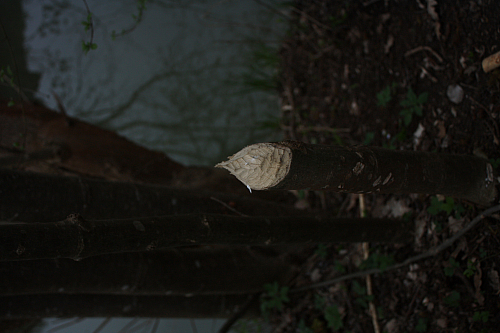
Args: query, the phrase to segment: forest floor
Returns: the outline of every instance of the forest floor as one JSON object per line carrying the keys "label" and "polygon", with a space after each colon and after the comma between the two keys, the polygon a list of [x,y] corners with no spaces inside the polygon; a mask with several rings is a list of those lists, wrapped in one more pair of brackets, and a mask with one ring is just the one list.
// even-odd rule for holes
{"label": "forest floor", "polygon": [[[395,149],[453,153],[474,154],[490,159],[496,169],[499,165],[500,68],[486,74],[481,65],[483,58],[500,51],[500,7],[495,0],[471,1],[299,1],[291,12],[289,33],[280,50],[281,62],[279,80],[282,105],[282,125],[286,139],[322,144],[370,145]],[[498,214],[483,220],[446,249],[431,257],[397,269],[371,275],[372,296],[368,290],[366,277],[346,280],[300,294],[288,293],[290,301],[282,293],[283,309],[271,311],[270,320],[277,332],[497,332],[500,325],[500,242]],[[382,269],[440,245],[462,229],[485,209],[460,200],[428,195],[385,195],[377,193],[364,195],[365,211],[368,216],[405,218],[416,227],[414,244],[385,245],[370,244],[369,259],[365,260],[362,244],[322,244],[314,250],[299,275],[290,285],[290,289],[330,279],[371,267]],[[307,192],[298,192],[297,206],[318,210],[329,210],[336,216],[360,216],[359,195]]]}

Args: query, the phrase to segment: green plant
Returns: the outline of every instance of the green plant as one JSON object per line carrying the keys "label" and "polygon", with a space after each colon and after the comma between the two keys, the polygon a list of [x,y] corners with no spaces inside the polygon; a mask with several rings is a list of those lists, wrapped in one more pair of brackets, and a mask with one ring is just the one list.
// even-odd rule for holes
{"label": "green plant", "polygon": [[314,305],[316,309],[323,311],[323,310],[325,307],[326,303],[326,299],[322,296],[318,294],[315,294],[314,297]]}
{"label": "green plant", "polygon": [[473,315],[473,321],[478,322],[482,321],[483,323],[487,323],[490,315],[489,311],[475,311]]}
{"label": "green plant", "polygon": [[0,68],[0,82],[3,83],[6,81],[8,81],[7,83],[11,84],[13,83],[12,80],[13,74],[11,69],[10,66],[7,65],[5,68],[3,67]]}
{"label": "green plant", "polygon": [[375,135],[375,133],[373,132],[367,132],[365,135],[365,139],[362,144],[363,145],[368,145],[372,143],[374,139]]}
{"label": "green plant", "polygon": [[368,303],[373,300],[373,295],[367,295],[367,292],[366,287],[363,286],[356,281],[353,281],[352,285],[352,289],[353,291],[357,296],[355,302],[364,308],[368,308]]}
{"label": "green plant", "polygon": [[460,267],[459,263],[452,257],[450,257],[448,262],[448,266],[444,267],[444,271],[445,275],[446,276],[450,277],[454,275],[455,269]]}
{"label": "green plant", "polygon": [[142,20],[144,11],[146,10],[146,0],[137,0],[136,2],[137,10],[137,14],[132,14],[132,18],[134,22],[132,26],[126,29],[122,29],[121,33],[117,33],[114,29],[112,32],[111,36],[113,40],[117,37],[119,37],[129,33],[136,29],[139,24]]}
{"label": "green plant", "polygon": [[390,149],[396,149],[396,143],[399,142],[403,142],[405,141],[407,137],[406,131],[403,127],[396,135],[391,138],[390,138],[389,142],[385,142],[381,145],[385,148]]}
{"label": "green plant", "polygon": [[496,158],[498,159],[491,159],[489,160],[493,168],[497,169],[500,165],[500,158]]}
{"label": "green plant", "polygon": [[476,271],[477,270],[476,265],[472,260],[468,260],[467,264],[467,268],[465,269],[463,273],[464,275],[465,276],[469,278],[473,276],[475,276],[474,275]]}
{"label": "green plant", "polygon": [[87,0],[83,0],[87,10],[87,16],[86,20],[82,21],[81,23],[84,27],[85,32],[88,32],[90,29],[90,39],[88,42],[84,41],[82,41],[82,49],[86,55],[90,50],[94,50],[97,49],[97,44],[93,42],[94,30],[92,14],[86,1]]}
{"label": "green plant", "polygon": [[256,41],[250,40],[249,43],[253,45],[253,49],[247,57],[246,64],[247,69],[240,77],[239,83],[245,88],[239,93],[254,92],[252,91],[275,92],[278,86],[278,79],[276,70],[279,65],[279,59],[278,50],[260,41]]}
{"label": "green plant", "polygon": [[315,252],[315,254],[321,258],[321,259],[325,259],[327,255],[327,250],[328,248],[326,244],[321,243],[320,245],[319,243]]}
{"label": "green plant", "polygon": [[268,115],[266,119],[258,122],[257,128],[263,130],[267,129],[278,130],[281,128],[281,119],[278,117],[270,115]]}
{"label": "green plant", "polygon": [[482,247],[479,248],[480,258],[483,259],[487,257],[487,255],[488,255],[486,250]]}
{"label": "green plant", "polygon": [[444,303],[449,306],[454,308],[459,307],[459,303],[461,296],[459,292],[454,290],[451,293],[443,299]]}
{"label": "green plant", "polygon": [[431,205],[427,209],[428,213],[435,216],[441,212],[444,212],[449,215],[455,210],[455,217],[460,219],[461,214],[465,212],[465,208],[459,203],[455,203],[454,199],[451,197],[447,197],[442,202],[436,195],[431,198]]}
{"label": "green plant", "polygon": [[97,44],[95,43],[88,42],[82,41],[82,49],[86,55],[90,50],[93,50],[97,49]]}
{"label": "green plant", "polygon": [[340,313],[337,305],[331,305],[333,306],[328,306],[325,310],[324,315],[329,327],[330,327],[335,331],[336,331],[343,327],[343,323],[341,314]]}
{"label": "green plant", "polygon": [[390,85],[388,85],[376,95],[377,101],[376,106],[386,107],[388,104],[392,99],[392,94],[393,90],[397,87],[397,83],[394,82]]}
{"label": "green plant", "polygon": [[261,333],[263,330],[262,326],[262,322],[256,319],[251,320],[249,319],[241,319],[236,322],[232,331],[236,332],[237,333],[251,333],[249,332]]}
{"label": "green plant", "polygon": [[260,306],[261,312],[266,320],[269,317],[270,311],[276,310],[280,311],[283,307],[283,304],[289,301],[288,294],[289,288],[286,286],[280,287],[277,282],[266,284],[263,286],[265,291],[261,297],[261,302]]}
{"label": "green plant", "polygon": [[346,272],[346,268],[345,267],[340,261],[336,260],[335,259],[334,265],[334,269],[339,273],[344,273]]}
{"label": "green plant", "polygon": [[299,321],[298,330],[299,328],[299,333],[314,333],[314,330],[306,325],[304,319],[302,319]]}
{"label": "green plant", "polygon": [[376,253],[372,253],[369,257],[360,264],[359,268],[363,270],[377,268],[381,270],[383,272],[388,267],[395,263],[394,258],[392,255],[388,255]]}
{"label": "green plant", "polygon": [[415,331],[421,333],[426,332],[427,330],[427,320],[423,318],[419,318],[418,321],[417,325],[415,327]]}
{"label": "green plant", "polygon": [[404,125],[407,126],[412,122],[413,115],[422,116],[422,105],[427,101],[428,97],[428,93],[426,91],[418,96],[414,93],[411,87],[409,86],[406,99],[400,102],[399,104],[405,108],[399,113],[403,118]]}

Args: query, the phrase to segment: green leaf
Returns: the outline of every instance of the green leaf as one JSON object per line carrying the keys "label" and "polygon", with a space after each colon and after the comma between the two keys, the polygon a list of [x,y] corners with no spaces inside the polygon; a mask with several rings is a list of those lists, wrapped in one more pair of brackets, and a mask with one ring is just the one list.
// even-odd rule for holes
{"label": "green leaf", "polygon": [[326,304],[326,301],[324,297],[318,294],[315,294],[314,298],[314,302],[315,308],[319,310],[323,310]]}
{"label": "green leaf", "polygon": [[357,281],[353,281],[352,288],[353,286],[353,291],[359,296],[365,295],[366,293],[366,288],[362,286]]}
{"label": "green leaf", "polygon": [[446,276],[450,277],[454,275],[455,269],[460,267],[460,264],[452,257],[450,257],[448,263],[450,265],[444,268],[444,272]]}
{"label": "green leaf", "polygon": [[329,327],[333,328],[334,331],[338,330],[343,327],[343,324],[341,316],[337,306],[335,305],[333,306],[328,306],[325,311],[324,315]]}
{"label": "green leaf", "polygon": [[427,330],[427,321],[425,319],[421,318],[419,318],[418,322],[415,328],[415,331],[421,333],[426,332]]}
{"label": "green leaf", "polygon": [[473,321],[478,322],[478,321],[482,321],[483,323],[487,323],[490,315],[489,311],[475,311],[473,315]]}
{"label": "green leaf", "polygon": [[443,299],[444,303],[451,307],[459,307],[459,302],[461,297],[459,292],[453,290],[450,294]]}
{"label": "green leaf", "polygon": [[423,104],[427,102],[428,98],[428,94],[429,93],[425,92],[421,94],[420,95],[417,100],[418,105],[419,104]]}
{"label": "green leaf", "polygon": [[15,104],[15,102],[11,100],[11,101],[8,102],[7,106],[10,107],[14,106]]}
{"label": "green leaf", "polygon": [[369,145],[373,140],[375,136],[375,133],[373,132],[367,132],[365,135],[365,139],[363,143],[361,144],[365,145]]}
{"label": "green leaf", "polygon": [[391,90],[391,86],[388,86],[386,87],[376,95],[377,99],[377,106],[386,107],[388,103],[392,100]]}

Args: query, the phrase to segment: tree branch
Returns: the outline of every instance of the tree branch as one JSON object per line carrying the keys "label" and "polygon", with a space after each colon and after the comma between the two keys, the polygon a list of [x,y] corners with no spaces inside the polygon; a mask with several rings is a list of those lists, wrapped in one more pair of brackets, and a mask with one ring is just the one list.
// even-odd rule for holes
{"label": "tree branch", "polygon": [[411,257],[400,263],[389,266],[383,270],[376,268],[344,275],[333,279],[305,286],[297,288],[291,289],[289,293],[295,293],[318,288],[330,286],[330,285],[351,279],[363,277],[368,275],[381,273],[405,267],[415,262],[429,258],[434,256],[451,246],[456,241],[462,237],[463,235],[474,227],[484,218],[491,215],[496,212],[500,211],[500,205],[496,205],[482,212],[475,218],[464,228],[457,233],[446,240],[441,244],[421,254]]}
{"label": "tree branch", "polygon": [[228,170],[251,189],[260,190],[272,189],[279,190],[299,190],[303,189],[326,190],[354,193],[367,193],[379,191],[386,193],[408,193],[441,194],[465,199],[478,204],[487,205],[494,201],[497,194],[495,186],[496,180],[493,168],[487,160],[475,156],[409,151],[398,151],[374,147],[358,146],[354,147],[315,145],[292,141],[285,141],[277,143],[261,143],[248,146],[229,158],[229,160],[215,165]]}

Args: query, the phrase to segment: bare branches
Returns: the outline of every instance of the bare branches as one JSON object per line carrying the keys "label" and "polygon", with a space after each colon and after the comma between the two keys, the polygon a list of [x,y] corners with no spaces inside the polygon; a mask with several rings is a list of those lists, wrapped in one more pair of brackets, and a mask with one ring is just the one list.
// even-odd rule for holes
{"label": "bare branches", "polygon": [[318,288],[330,286],[330,285],[344,281],[356,278],[364,277],[368,275],[381,273],[405,267],[415,262],[429,258],[434,256],[446,249],[463,236],[470,230],[476,226],[482,219],[500,211],[500,205],[497,205],[485,210],[475,218],[464,228],[457,233],[446,240],[438,246],[432,248],[425,252],[415,256],[411,257],[400,263],[389,266],[383,270],[377,268],[366,270],[344,275],[333,279],[305,286],[297,288],[291,289],[289,293],[295,293]]}

